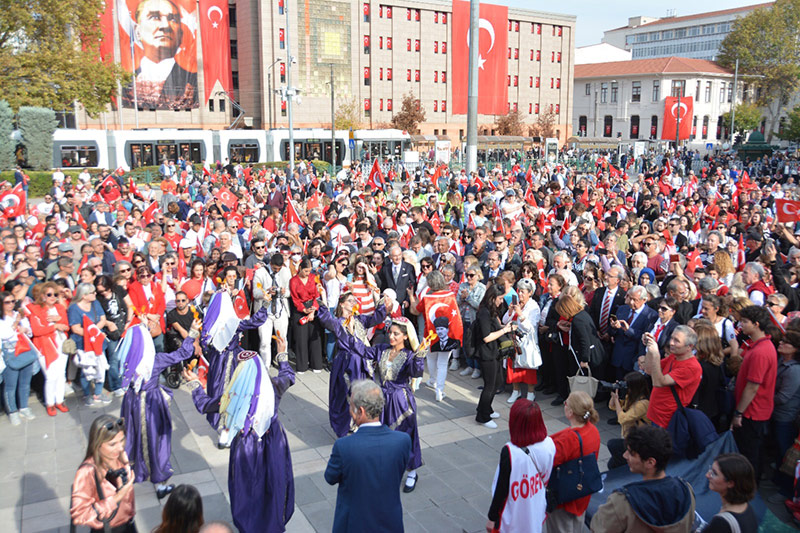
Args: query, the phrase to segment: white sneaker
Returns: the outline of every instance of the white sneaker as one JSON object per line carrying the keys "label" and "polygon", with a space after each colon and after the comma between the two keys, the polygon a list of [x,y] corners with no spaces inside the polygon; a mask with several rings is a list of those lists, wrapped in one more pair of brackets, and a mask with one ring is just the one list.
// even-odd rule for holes
{"label": "white sneaker", "polygon": [[450,371],[455,371],[459,369],[459,360],[454,358],[451,362],[449,368]]}
{"label": "white sneaker", "polygon": [[116,397],[120,397],[124,396],[125,392],[125,390],[121,388],[119,388],[113,391],[113,395]]}
{"label": "white sneaker", "polygon": [[507,398],[507,403],[512,404],[520,397],[520,393],[518,390],[514,390],[508,399]]}
{"label": "white sneaker", "polygon": [[535,401],[535,393],[533,392],[528,392],[526,398],[527,400],[532,402]]}
{"label": "white sneaker", "polygon": [[436,400],[437,402],[441,402],[446,396],[445,392],[437,390],[435,394]]}
{"label": "white sneaker", "polygon": [[33,420],[36,418],[30,408],[26,407],[27,408],[23,408],[19,409],[19,415],[23,418],[27,420]]}
{"label": "white sneaker", "polygon": [[476,368],[472,373],[471,377],[472,379],[476,379],[480,378],[482,374],[481,370]]}
{"label": "white sneaker", "polygon": [[321,373],[323,371],[319,369],[314,369],[313,368],[312,373],[317,374]]}
{"label": "white sneaker", "polygon": [[496,419],[500,418],[500,414],[496,412],[493,412],[490,416],[491,419]]}
{"label": "white sneaker", "polygon": [[469,375],[473,373],[473,368],[469,367],[467,367],[460,372],[459,373],[460,376],[465,376]]}
{"label": "white sneaker", "polygon": [[482,424],[484,427],[492,429],[497,429],[498,427],[498,425],[492,420],[491,420]]}
{"label": "white sneaker", "polygon": [[12,426],[19,426],[21,423],[20,416],[19,412],[14,412],[9,414],[9,419]]}

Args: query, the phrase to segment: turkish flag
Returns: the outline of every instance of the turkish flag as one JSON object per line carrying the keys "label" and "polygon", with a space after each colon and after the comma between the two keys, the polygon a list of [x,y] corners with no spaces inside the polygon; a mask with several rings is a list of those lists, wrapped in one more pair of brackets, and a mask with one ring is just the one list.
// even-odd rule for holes
{"label": "turkish flag", "polygon": [[441,232],[441,220],[440,220],[438,212],[435,212],[430,218],[430,223],[434,230],[436,235],[439,235]]}
{"label": "turkish flag", "polygon": [[[505,115],[508,110],[508,88],[506,83],[508,72],[508,60],[506,52],[508,45],[508,7],[481,3],[480,7],[478,72],[479,80],[478,113],[489,115]],[[453,94],[453,104],[452,113],[457,114],[466,114],[467,108],[469,77],[469,61],[470,3],[462,0],[454,0],[452,30],[453,56],[452,62],[453,82],[451,86]]]}
{"label": "turkish flag", "polygon": [[129,179],[129,186],[128,188],[130,193],[134,195],[135,197],[139,197],[140,195],[137,187],[132,176],[130,176]]}
{"label": "turkish flag", "polygon": [[225,207],[226,206],[229,210],[232,210],[236,203],[236,196],[226,187],[224,186],[219,190],[218,197]]}
{"label": "turkish flag", "polygon": [[227,0],[200,0],[199,5],[200,32],[202,41],[204,78],[205,82],[205,100],[208,101],[218,81],[222,89],[229,93],[232,89],[232,73],[230,51],[230,38]]}
{"label": "turkish flag", "polygon": [[118,184],[112,175],[108,175],[100,185],[98,191],[106,203],[112,203],[121,198],[121,192]]}
{"label": "turkish flag", "polygon": [[790,223],[800,221],[800,201],[781,199],[777,199],[775,200],[777,211],[777,220],[781,223]]}
{"label": "turkish flag", "polygon": [[306,203],[306,209],[308,210],[318,208],[320,206],[318,193],[315,191],[309,198]]}
{"label": "turkish flag", "polygon": [[23,188],[22,181],[14,187],[14,188],[0,196],[0,212],[4,218],[9,219],[24,215],[27,201],[27,195]]}
{"label": "turkish flag", "polygon": [[385,182],[380,168],[378,163],[378,159],[376,158],[373,163],[367,182],[373,189],[381,189]]}
{"label": "turkish flag", "polygon": [[449,291],[425,292],[421,302],[424,308],[425,326],[425,335],[427,336],[431,331],[435,331],[434,322],[437,318],[444,317],[448,322],[448,336],[461,341],[463,340],[463,326],[455,295]]}
{"label": "turkish flag", "polygon": [[289,224],[294,223],[298,224],[301,228],[305,226],[304,225],[291,199],[287,199],[285,221],[286,228]]}
{"label": "turkish flag", "polygon": [[143,213],[143,218],[146,224],[153,222],[155,214],[158,209],[158,203],[154,200],[146,209]]}
{"label": "turkish flag", "polygon": [[246,298],[244,291],[240,290],[236,296],[233,301],[234,310],[238,318],[242,320],[248,317],[250,313],[250,310]]}
{"label": "turkish flag", "polygon": [[680,117],[680,125],[679,140],[684,140],[689,139],[692,130],[693,108],[693,99],[690,97],[680,97],[680,105],[678,102],[678,97],[667,97],[665,100],[665,105],[662,132],[662,140],[675,140],[678,126],[678,117]]}
{"label": "turkish flag", "polygon": [[103,354],[103,342],[106,337],[99,329],[93,321],[86,315],[83,316],[84,342],[84,351],[93,353],[98,356]]}

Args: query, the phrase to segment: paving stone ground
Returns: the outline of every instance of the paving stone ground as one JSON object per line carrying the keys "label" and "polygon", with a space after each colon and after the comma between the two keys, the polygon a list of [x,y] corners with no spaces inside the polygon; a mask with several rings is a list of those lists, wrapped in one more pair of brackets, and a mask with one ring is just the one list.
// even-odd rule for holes
{"label": "paving stone ground", "polygon": [[[435,402],[433,390],[423,384],[416,394],[423,461],[416,490],[402,496],[406,532],[484,532],[492,482],[502,445],[508,440],[508,393],[497,396],[492,407],[501,414],[496,430],[487,429],[473,420],[482,381],[449,373],[444,402]],[[71,412],[50,418],[37,398],[31,397],[30,406],[38,418],[13,428],[4,416],[0,420],[0,530],[28,532],[69,532],[69,492],[76,468],[84,457],[88,428],[98,413],[119,413],[120,398],[103,407],[84,407],[78,394],[67,397]],[[297,533],[331,531],[337,490],[322,478],[335,437],[327,420],[328,373],[301,375],[280,402],[280,416],[289,438],[295,478],[296,507],[286,531]],[[215,448],[215,436],[204,417],[197,413],[187,390],[176,390],[172,407],[174,429],[172,459],[175,474],[170,482],[194,484],[202,494],[206,520],[230,520],[227,480],[228,451]],[[135,485],[138,532],[147,533],[160,523],[162,507],[150,482]],[[553,396],[537,396],[550,434],[566,427],[562,406],[549,406]],[[619,436],[619,428],[605,423],[612,413],[598,405],[602,419],[598,425],[603,443]],[[770,506],[784,521],[788,517],[780,504]],[[609,457],[606,445],[601,446],[600,461],[603,466]]]}

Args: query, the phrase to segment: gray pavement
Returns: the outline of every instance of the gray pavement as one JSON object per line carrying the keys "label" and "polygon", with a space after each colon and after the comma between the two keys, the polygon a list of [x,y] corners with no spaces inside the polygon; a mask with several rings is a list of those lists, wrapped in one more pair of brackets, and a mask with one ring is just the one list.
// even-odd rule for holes
{"label": "gray pavement", "polygon": [[[452,372],[448,374],[447,396],[442,403],[435,402],[433,391],[423,384],[417,393],[423,462],[416,491],[402,495],[405,529],[409,532],[484,532],[492,482],[502,445],[508,440],[508,393],[497,396],[492,407],[501,414],[496,430],[487,429],[473,421],[481,382]],[[38,418],[13,428],[4,415],[0,420],[0,531],[69,532],[69,496],[74,474],[85,453],[86,435],[93,419],[102,412],[119,413],[120,399],[102,408],[83,406],[79,395],[70,395],[66,403],[72,411],[50,418],[37,398],[31,397],[30,406]],[[322,476],[335,438],[327,420],[328,373],[300,375],[280,403],[280,416],[288,435],[294,468],[296,495],[295,512],[286,529],[291,533],[331,531],[337,488],[327,485]],[[228,452],[216,449],[214,434],[203,416],[197,413],[186,390],[178,389],[172,407],[174,426],[172,464],[176,472],[170,482],[194,484],[203,496],[205,520],[230,520],[227,480]],[[135,485],[138,531],[147,533],[160,523],[161,507],[150,482]],[[551,397],[538,397],[549,433],[566,428],[562,406],[550,407]],[[603,443],[619,435],[619,427],[606,424],[611,412],[599,405],[602,419],[598,425]],[[600,461],[604,465],[609,456],[605,445],[601,446]]]}

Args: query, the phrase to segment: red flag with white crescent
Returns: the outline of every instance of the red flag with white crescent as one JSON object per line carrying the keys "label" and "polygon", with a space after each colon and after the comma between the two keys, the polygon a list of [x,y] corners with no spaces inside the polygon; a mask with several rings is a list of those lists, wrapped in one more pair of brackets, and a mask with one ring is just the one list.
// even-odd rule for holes
{"label": "red flag with white crescent", "polygon": [[12,189],[4,193],[0,197],[0,212],[2,212],[2,216],[9,219],[24,215],[27,203],[27,195],[23,188],[23,184],[19,183]]}
{"label": "red flag with white crescent", "polygon": [[220,200],[229,210],[233,210],[236,203],[236,196],[226,187],[224,186],[219,190],[218,197]]}
{"label": "red flag with white crescent", "polygon": [[741,272],[743,270],[746,263],[746,251],[744,243],[743,233],[740,233],[738,242],[737,263],[737,271]]}
{"label": "red flag with white crescent", "polygon": [[227,0],[200,0],[198,17],[200,22],[200,30],[202,42],[205,97],[207,102],[213,93],[216,83],[219,82],[222,90],[228,92],[233,89],[230,50],[229,13]]}
{"label": "red flag with white crescent", "polygon": [[103,354],[103,342],[106,337],[92,320],[86,315],[84,315],[82,324],[84,332],[83,338],[84,342],[84,351],[93,353],[98,356]]}
{"label": "red flag with white crescent", "polygon": [[250,313],[250,310],[246,298],[244,290],[240,290],[236,296],[233,300],[234,311],[239,319],[242,320],[248,317]]}
{"label": "red flag with white crescent", "polygon": [[304,225],[291,199],[287,199],[286,208],[285,224],[287,228],[289,224],[294,223],[298,224],[301,228],[305,226]]}
{"label": "red flag with white crescent", "polygon": [[463,341],[463,326],[455,295],[451,291],[443,292],[426,292],[422,298],[422,302],[424,310],[425,324],[425,335],[435,330],[434,325],[434,321],[441,316],[448,320],[448,337]]}
{"label": "red flag with white crescent", "polygon": [[158,209],[158,203],[154,200],[145,210],[143,213],[143,218],[146,224],[153,222],[155,214]]}
{"label": "red flag with white crescent", "polygon": [[789,200],[785,199],[776,199],[775,202],[776,206],[778,222],[785,223],[790,223],[800,221],[800,201]]}
{"label": "red flag with white crescent", "polygon": [[680,122],[679,140],[684,140],[689,139],[692,131],[693,107],[693,99],[689,97],[681,97],[678,104],[678,97],[666,97],[665,101],[664,116],[662,131],[662,140],[675,140],[678,127],[678,118]]}
{"label": "red flag with white crescent", "polygon": [[367,184],[372,186],[373,189],[381,189],[385,182],[378,162],[377,158],[373,161],[373,165],[370,171],[369,177],[367,181]]}
{"label": "red flag with white crescent", "polygon": [[440,220],[438,212],[435,212],[430,218],[430,222],[432,227],[433,227],[435,234],[438,235],[441,233],[441,220]]}

